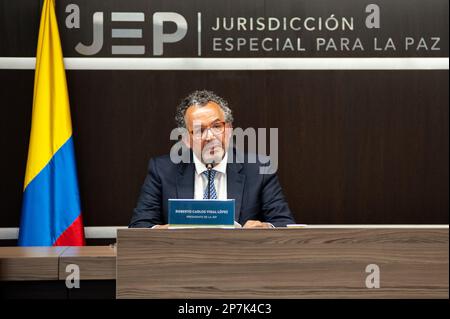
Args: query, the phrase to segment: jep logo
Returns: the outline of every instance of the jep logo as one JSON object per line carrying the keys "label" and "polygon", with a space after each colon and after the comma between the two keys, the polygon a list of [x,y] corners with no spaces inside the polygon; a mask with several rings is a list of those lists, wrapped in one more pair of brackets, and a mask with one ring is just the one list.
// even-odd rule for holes
{"label": "jep logo", "polygon": [[[112,55],[147,55],[145,41],[143,37],[143,28],[147,26],[146,21],[147,18],[144,12],[113,12],[94,12],[92,16],[92,41],[88,44],[78,42],[75,47],[75,51],[81,55],[86,56],[92,56],[97,54],[103,49],[106,37],[111,35],[111,51]],[[152,56],[162,56],[164,53],[164,44],[176,43],[184,39],[188,30],[188,22],[184,16],[176,12],[156,12],[151,15],[152,36]],[[80,20],[80,7],[76,4],[68,4],[65,9],[66,14],[65,25],[67,29],[80,29],[81,25]],[[133,25],[132,27],[111,28],[110,30],[106,30],[105,23],[106,18],[110,20],[109,22],[118,22],[122,25],[129,23]],[[141,39],[142,44],[134,44],[128,45],[118,44],[114,44],[114,39],[130,39],[132,40]],[[173,31],[164,31],[164,26],[170,24]],[[134,26],[141,24],[140,29]],[[200,24],[200,13],[198,13]]]}

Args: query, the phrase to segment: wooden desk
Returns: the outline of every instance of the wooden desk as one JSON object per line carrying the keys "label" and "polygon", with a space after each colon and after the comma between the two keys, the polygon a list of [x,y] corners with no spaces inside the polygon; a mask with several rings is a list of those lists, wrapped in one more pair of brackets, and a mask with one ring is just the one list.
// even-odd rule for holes
{"label": "wooden desk", "polygon": [[[117,251],[109,246],[65,247],[0,247],[0,281],[4,282],[3,291],[9,292],[11,287],[15,289],[15,296],[22,296],[22,291],[28,291],[26,297],[38,296],[34,289],[46,290],[48,286],[54,287],[55,295],[65,298],[80,296],[102,296],[113,297],[117,286],[117,298],[362,298],[448,298],[449,270],[449,228],[432,229],[416,227],[412,229],[393,226],[377,228],[369,227],[337,227],[328,225],[301,229],[233,230],[167,230],[127,229],[119,230]],[[80,265],[81,289],[66,290],[64,282],[66,265],[73,263]],[[365,266],[374,263],[381,268],[381,288],[368,290],[365,285]],[[118,271],[116,276],[116,259]]]}
{"label": "wooden desk", "polygon": [[80,270],[80,280],[116,280],[116,251],[115,247],[107,246],[86,246],[84,247],[69,247],[60,255],[59,270],[59,279],[64,280],[68,274],[66,271],[66,266],[70,264],[75,264],[79,266]]}
{"label": "wooden desk", "polygon": [[81,247],[0,247],[0,281],[19,281],[42,280],[65,280],[67,273],[65,272],[67,264],[77,264],[80,268],[80,276],[81,280],[115,280],[116,264],[116,251],[115,247],[107,246],[85,246]]}
{"label": "wooden desk", "polygon": [[[410,229],[394,228],[384,229],[306,228],[302,229],[233,230],[198,229],[194,230],[123,229],[118,231],[117,255],[117,298],[331,298],[448,298],[449,262],[448,229]],[[381,288],[369,290],[365,285],[366,278],[369,274],[365,272],[367,264],[378,264],[381,274]]]}
{"label": "wooden desk", "polygon": [[0,247],[0,280],[4,281],[8,280],[13,281],[24,281],[47,280],[59,280],[58,267],[59,257],[68,247]]}
{"label": "wooden desk", "polygon": [[[109,246],[86,246],[84,247],[0,247],[0,299],[75,299],[79,298],[88,299],[115,299],[115,278],[116,258],[115,249]],[[70,289],[66,287],[65,280],[68,273],[65,272],[67,264],[77,264],[80,268],[80,275],[81,281],[79,289]]]}

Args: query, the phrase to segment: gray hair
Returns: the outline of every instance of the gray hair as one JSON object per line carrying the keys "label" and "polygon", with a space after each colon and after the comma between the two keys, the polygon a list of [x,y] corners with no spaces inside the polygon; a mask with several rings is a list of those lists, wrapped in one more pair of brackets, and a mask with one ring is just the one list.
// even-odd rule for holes
{"label": "gray hair", "polygon": [[190,106],[195,105],[202,107],[211,102],[218,104],[223,111],[225,116],[225,123],[233,123],[233,117],[231,109],[228,106],[228,102],[222,98],[211,91],[205,90],[200,91],[196,91],[190,94],[185,98],[182,101],[178,106],[176,111],[175,120],[179,128],[186,128],[185,115],[186,111]]}

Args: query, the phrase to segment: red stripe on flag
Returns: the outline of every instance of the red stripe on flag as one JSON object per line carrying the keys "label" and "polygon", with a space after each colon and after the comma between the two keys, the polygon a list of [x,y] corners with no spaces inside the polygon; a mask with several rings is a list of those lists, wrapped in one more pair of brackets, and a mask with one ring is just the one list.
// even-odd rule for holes
{"label": "red stripe on flag", "polygon": [[85,244],[84,230],[81,213],[75,220],[59,237],[52,246],[84,246]]}

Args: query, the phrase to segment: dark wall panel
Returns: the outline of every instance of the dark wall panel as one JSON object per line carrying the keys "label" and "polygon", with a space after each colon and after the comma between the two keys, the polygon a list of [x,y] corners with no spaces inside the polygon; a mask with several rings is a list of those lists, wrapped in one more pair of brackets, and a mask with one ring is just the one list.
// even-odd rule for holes
{"label": "dark wall panel", "polygon": [[[68,70],[67,77],[71,105],[83,214],[86,226],[128,225],[150,157],[167,153],[172,145],[168,135],[174,126],[173,116],[176,106],[184,96],[196,89],[210,89],[227,99],[232,107],[238,127],[279,128],[279,177],[290,205],[300,223],[448,223],[448,162],[449,158],[448,103],[448,70],[344,71],[93,71]],[[442,0],[381,0],[377,2],[382,8],[382,29],[367,31],[361,24],[365,3],[355,0],[336,2],[327,0],[311,1],[272,0],[236,1],[163,1],[75,0],[81,6],[81,29],[69,30],[64,28],[65,6],[73,1],[58,0],[56,5],[65,56],[80,56],[73,50],[77,42],[90,43],[92,34],[92,14],[96,11],[105,11],[105,47],[94,57],[111,56],[111,44],[130,42],[110,38],[110,29],[116,27],[142,27],[147,51],[143,57],[151,57],[151,12],[176,10],[191,20],[199,10],[203,12],[205,26],[213,23],[211,16],[324,16],[334,13],[338,16],[357,16],[358,25],[354,32],[315,32],[313,36],[360,36],[365,39],[375,36],[385,39],[390,36],[398,39],[407,36],[442,37],[439,51],[349,52],[267,53],[231,52],[213,53],[205,43],[204,56],[269,56],[288,57],[309,56],[448,57],[448,1]],[[30,128],[34,70],[0,70],[0,98],[1,104],[0,129],[2,178],[0,193],[1,210],[0,227],[15,227],[19,226],[23,184]],[[0,57],[31,57],[35,55],[42,0],[0,0]],[[165,57],[195,56],[195,27],[184,41],[165,50]],[[111,23],[110,11],[145,11],[145,25]],[[302,32],[306,44],[312,41],[312,34]],[[204,43],[214,35],[205,28]],[[296,36],[295,32],[285,32],[285,36]],[[231,32],[229,36],[238,36],[239,32]]]}
{"label": "dark wall panel", "polygon": [[[75,142],[84,217],[87,225],[124,225],[128,222],[142,183],[149,157],[167,153],[172,145],[168,135],[174,126],[174,109],[183,96],[196,89],[211,89],[228,99],[236,118],[235,127],[279,127],[279,176],[290,204],[299,222],[312,223],[448,223],[448,71],[172,71],[67,71],[71,103]],[[2,118],[2,150],[9,150],[1,159],[1,166],[10,168],[3,173],[2,194],[3,212],[0,226],[17,226],[18,222],[29,129],[33,79],[33,71],[4,71],[0,72],[1,95],[8,103],[4,106],[7,116]]]}

